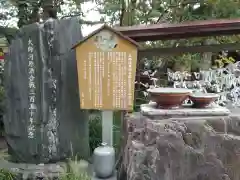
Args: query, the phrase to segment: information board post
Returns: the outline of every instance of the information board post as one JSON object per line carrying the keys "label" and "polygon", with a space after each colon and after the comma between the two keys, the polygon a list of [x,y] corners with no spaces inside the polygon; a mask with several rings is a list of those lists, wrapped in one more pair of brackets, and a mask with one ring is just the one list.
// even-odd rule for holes
{"label": "information board post", "polygon": [[113,146],[113,111],[102,111],[102,142],[104,142],[111,146]]}
{"label": "information board post", "polygon": [[138,46],[136,42],[124,36],[120,33],[105,25],[91,34],[78,44],[74,46],[76,53],[78,76],[79,87],[80,105],[81,109],[92,109],[101,110],[102,118],[102,140],[108,144],[113,146],[113,111],[120,110],[133,110],[133,104],[135,81],[137,58],[137,52]]}

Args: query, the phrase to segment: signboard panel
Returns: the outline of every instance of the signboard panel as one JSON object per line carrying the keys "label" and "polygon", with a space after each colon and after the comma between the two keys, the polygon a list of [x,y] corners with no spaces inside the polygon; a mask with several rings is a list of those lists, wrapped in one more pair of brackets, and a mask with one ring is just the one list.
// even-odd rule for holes
{"label": "signboard panel", "polygon": [[82,109],[117,110],[133,110],[134,88],[137,59],[137,46],[125,38],[107,28],[103,28],[98,32],[79,45],[76,46],[76,51],[78,74],[80,101]]}

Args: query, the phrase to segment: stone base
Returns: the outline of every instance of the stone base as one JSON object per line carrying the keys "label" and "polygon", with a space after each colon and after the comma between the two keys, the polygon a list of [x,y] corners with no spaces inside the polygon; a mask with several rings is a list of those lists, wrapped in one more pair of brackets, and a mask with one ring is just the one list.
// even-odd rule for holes
{"label": "stone base", "polygon": [[91,180],[117,180],[117,173],[116,172],[113,174],[114,175],[108,178],[99,178],[95,176],[95,173],[93,173]]}
{"label": "stone base", "polygon": [[[4,159],[0,160],[0,169],[8,170],[8,171],[12,172],[17,175],[17,179],[26,180],[36,180],[40,179],[45,180],[59,179],[60,175],[64,174],[65,173],[67,168],[67,164],[65,162],[61,162],[54,164],[37,164],[39,165],[34,164],[16,163],[10,162]],[[76,171],[81,170],[85,171],[89,174],[91,174],[91,166],[89,166],[88,162],[83,160],[79,160],[81,161],[71,163],[68,165],[72,166],[73,170]]]}
{"label": "stone base", "polygon": [[34,180],[39,178],[46,179],[51,179],[58,178],[60,174],[64,173],[64,169],[65,169],[66,165],[65,163],[49,164],[40,164],[38,165],[32,164],[16,163],[10,162],[6,160],[0,160],[0,169],[4,169],[14,173],[18,175],[19,178],[24,180],[27,179],[34,179]]}

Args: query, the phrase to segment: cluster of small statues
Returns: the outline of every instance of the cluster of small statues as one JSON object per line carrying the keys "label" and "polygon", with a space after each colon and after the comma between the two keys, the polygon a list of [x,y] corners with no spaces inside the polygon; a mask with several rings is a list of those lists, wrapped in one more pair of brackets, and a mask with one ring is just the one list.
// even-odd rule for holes
{"label": "cluster of small statues", "polygon": [[217,101],[218,104],[222,106],[231,106],[236,107],[240,106],[240,62],[237,62],[233,64],[230,64],[224,68],[215,69],[211,69],[207,71],[193,72],[194,73],[186,72],[178,72],[180,71],[173,72],[170,70],[168,70],[168,80],[169,82],[173,82],[173,87],[178,88],[185,88],[192,89],[196,91],[215,93],[218,93],[220,96],[218,100]]}

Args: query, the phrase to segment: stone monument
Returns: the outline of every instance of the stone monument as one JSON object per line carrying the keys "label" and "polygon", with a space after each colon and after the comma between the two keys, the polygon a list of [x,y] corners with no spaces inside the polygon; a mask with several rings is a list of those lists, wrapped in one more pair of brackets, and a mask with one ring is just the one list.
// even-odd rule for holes
{"label": "stone monument", "polygon": [[6,59],[5,69],[6,107],[6,111],[4,121],[6,135],[5,135],[8,146],[9,152],[13,161],[17,162],[32,163],[48,163],[66,159],[71,156],[79,155],[82,158],[88,158],[89,154],[88,133],[88,116],[87,112],[80,109],[76,61],[75,52],[70,48],[83,38],[78,18],[71,18],[62,20],[49,19],[42,24],[36,23],[21,28],[12,42],[9,53]]}

